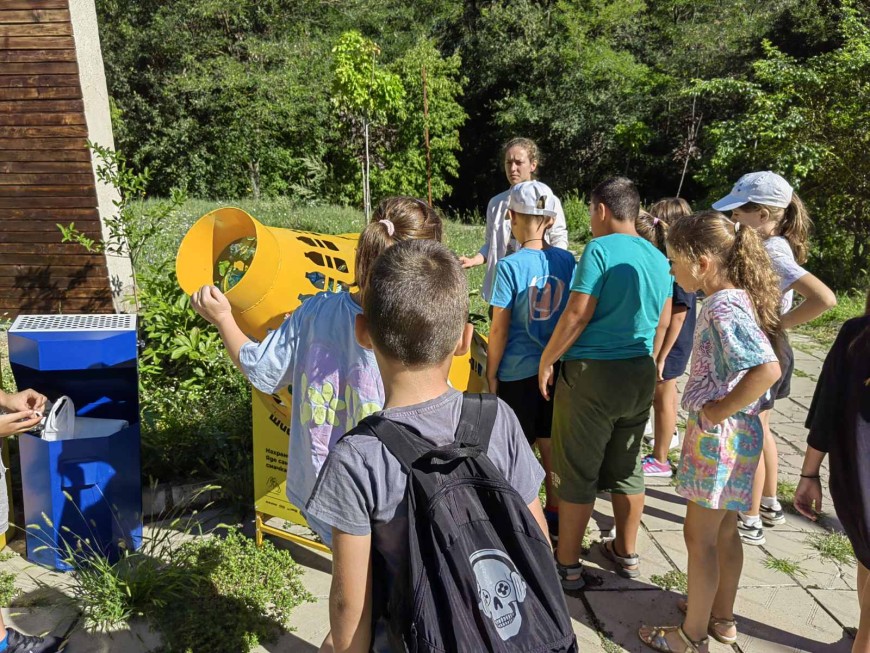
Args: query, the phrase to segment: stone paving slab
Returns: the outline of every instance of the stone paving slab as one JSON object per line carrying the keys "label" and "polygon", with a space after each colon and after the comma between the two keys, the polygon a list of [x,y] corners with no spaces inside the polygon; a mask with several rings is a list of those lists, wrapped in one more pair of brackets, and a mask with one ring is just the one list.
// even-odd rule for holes
{"label": "stone paving slab", "polygon": [[[670,626],[679,624],[682,616],[676,608],[676,604],[681,595],[654,588],[649,588],[630,592],[605,592],[585,593],[589,604],[600,621],[601,632],[615,645],[609,650],[639,653],[651,651],[638,638],[637,632],[642,623],[654,626]],[[711,640],[710,653],[734,653],[732,648]],[[613,609],[614,604],[630,605],[630,609],[618,611]]]}
{"label": "stone paving slab", "polygon": [[846,653],[850,651],[852,642],[844,633],[842,627],[821,606],[810,593],[802,587],[777,586],[747,588],[741,589],[738,593],[735,609],[739,630],[738,645],[741,651],[760,653],[793,651]]}

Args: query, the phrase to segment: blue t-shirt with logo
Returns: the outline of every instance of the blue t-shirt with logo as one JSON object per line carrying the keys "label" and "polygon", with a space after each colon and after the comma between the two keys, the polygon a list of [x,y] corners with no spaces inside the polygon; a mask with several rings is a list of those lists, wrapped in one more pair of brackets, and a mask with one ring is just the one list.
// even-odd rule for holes
{"label": "blue t-shirt with logo", "polygon": [[657,326],[666,299],[672,295],[672,280],[667,259],[657,248],[641,237],[624,234],[612,234],[593,239],[586,247],[575,269],[570,290],[596,297],[597,303],[592,318],[577,340],[563,356],[563,360],[593,359],[598,360],[619,360],[651,355]]}
{"label": "blue t-shirt with logo", "polygon": [[490,303],[494,306],[512,310],[507,342],[497,375],[500,381],[515,381],[537,376],[541,355],[555,329],[558,320],[567,302],[575,261],[571,253],[560,248],[553,247],[543,250],[523,249],[500,260],[497,265],[494,284]]}

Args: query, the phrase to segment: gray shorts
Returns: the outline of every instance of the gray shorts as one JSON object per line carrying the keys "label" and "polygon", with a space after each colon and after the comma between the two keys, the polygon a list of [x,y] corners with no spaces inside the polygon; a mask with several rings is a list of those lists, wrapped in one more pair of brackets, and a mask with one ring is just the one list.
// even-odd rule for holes
{"label": "gray shorts", "polygon": [[788,339],[787,335],[783,330],[772,344],[779,363],[781,368],[781,375],[777,381],[773,384],[760,403],[760,411],[763,411],[772,409],[776,400],[787,398],[790,394],[790,385],[795,363],[793,350]]}

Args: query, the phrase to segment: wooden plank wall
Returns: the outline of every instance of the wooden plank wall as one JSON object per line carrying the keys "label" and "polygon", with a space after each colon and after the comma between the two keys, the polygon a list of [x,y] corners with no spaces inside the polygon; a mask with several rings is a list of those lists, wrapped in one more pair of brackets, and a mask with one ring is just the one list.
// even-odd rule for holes
{"label": "wooden plank wall", "polygon": [[101,313],[114,311],[105,256],[88,254],[80,245],[62,242],[57,223],[67,225],[72,222],[89,236],[98,239],[101,232],[90,152],[86,145],[87,131],[68,0],[0,0],[0,316],[12,317],[20,313]]}

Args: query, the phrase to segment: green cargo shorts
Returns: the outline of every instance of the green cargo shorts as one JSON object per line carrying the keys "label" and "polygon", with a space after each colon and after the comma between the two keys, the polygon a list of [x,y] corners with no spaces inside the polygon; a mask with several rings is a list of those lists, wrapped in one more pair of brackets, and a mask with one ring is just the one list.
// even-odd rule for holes
{"label": "green cargo shorts", "polygon": [[651,356],[622,360],[576,360],[563,362],[555,390],[552,435],[552,451],[553,483],[559,498],[572,503],[586,504],[593,503],[599,491],[628,495],[644,493],[644,482],[640,453],[643,433],[650,411],[657,378],[656,366]]}

